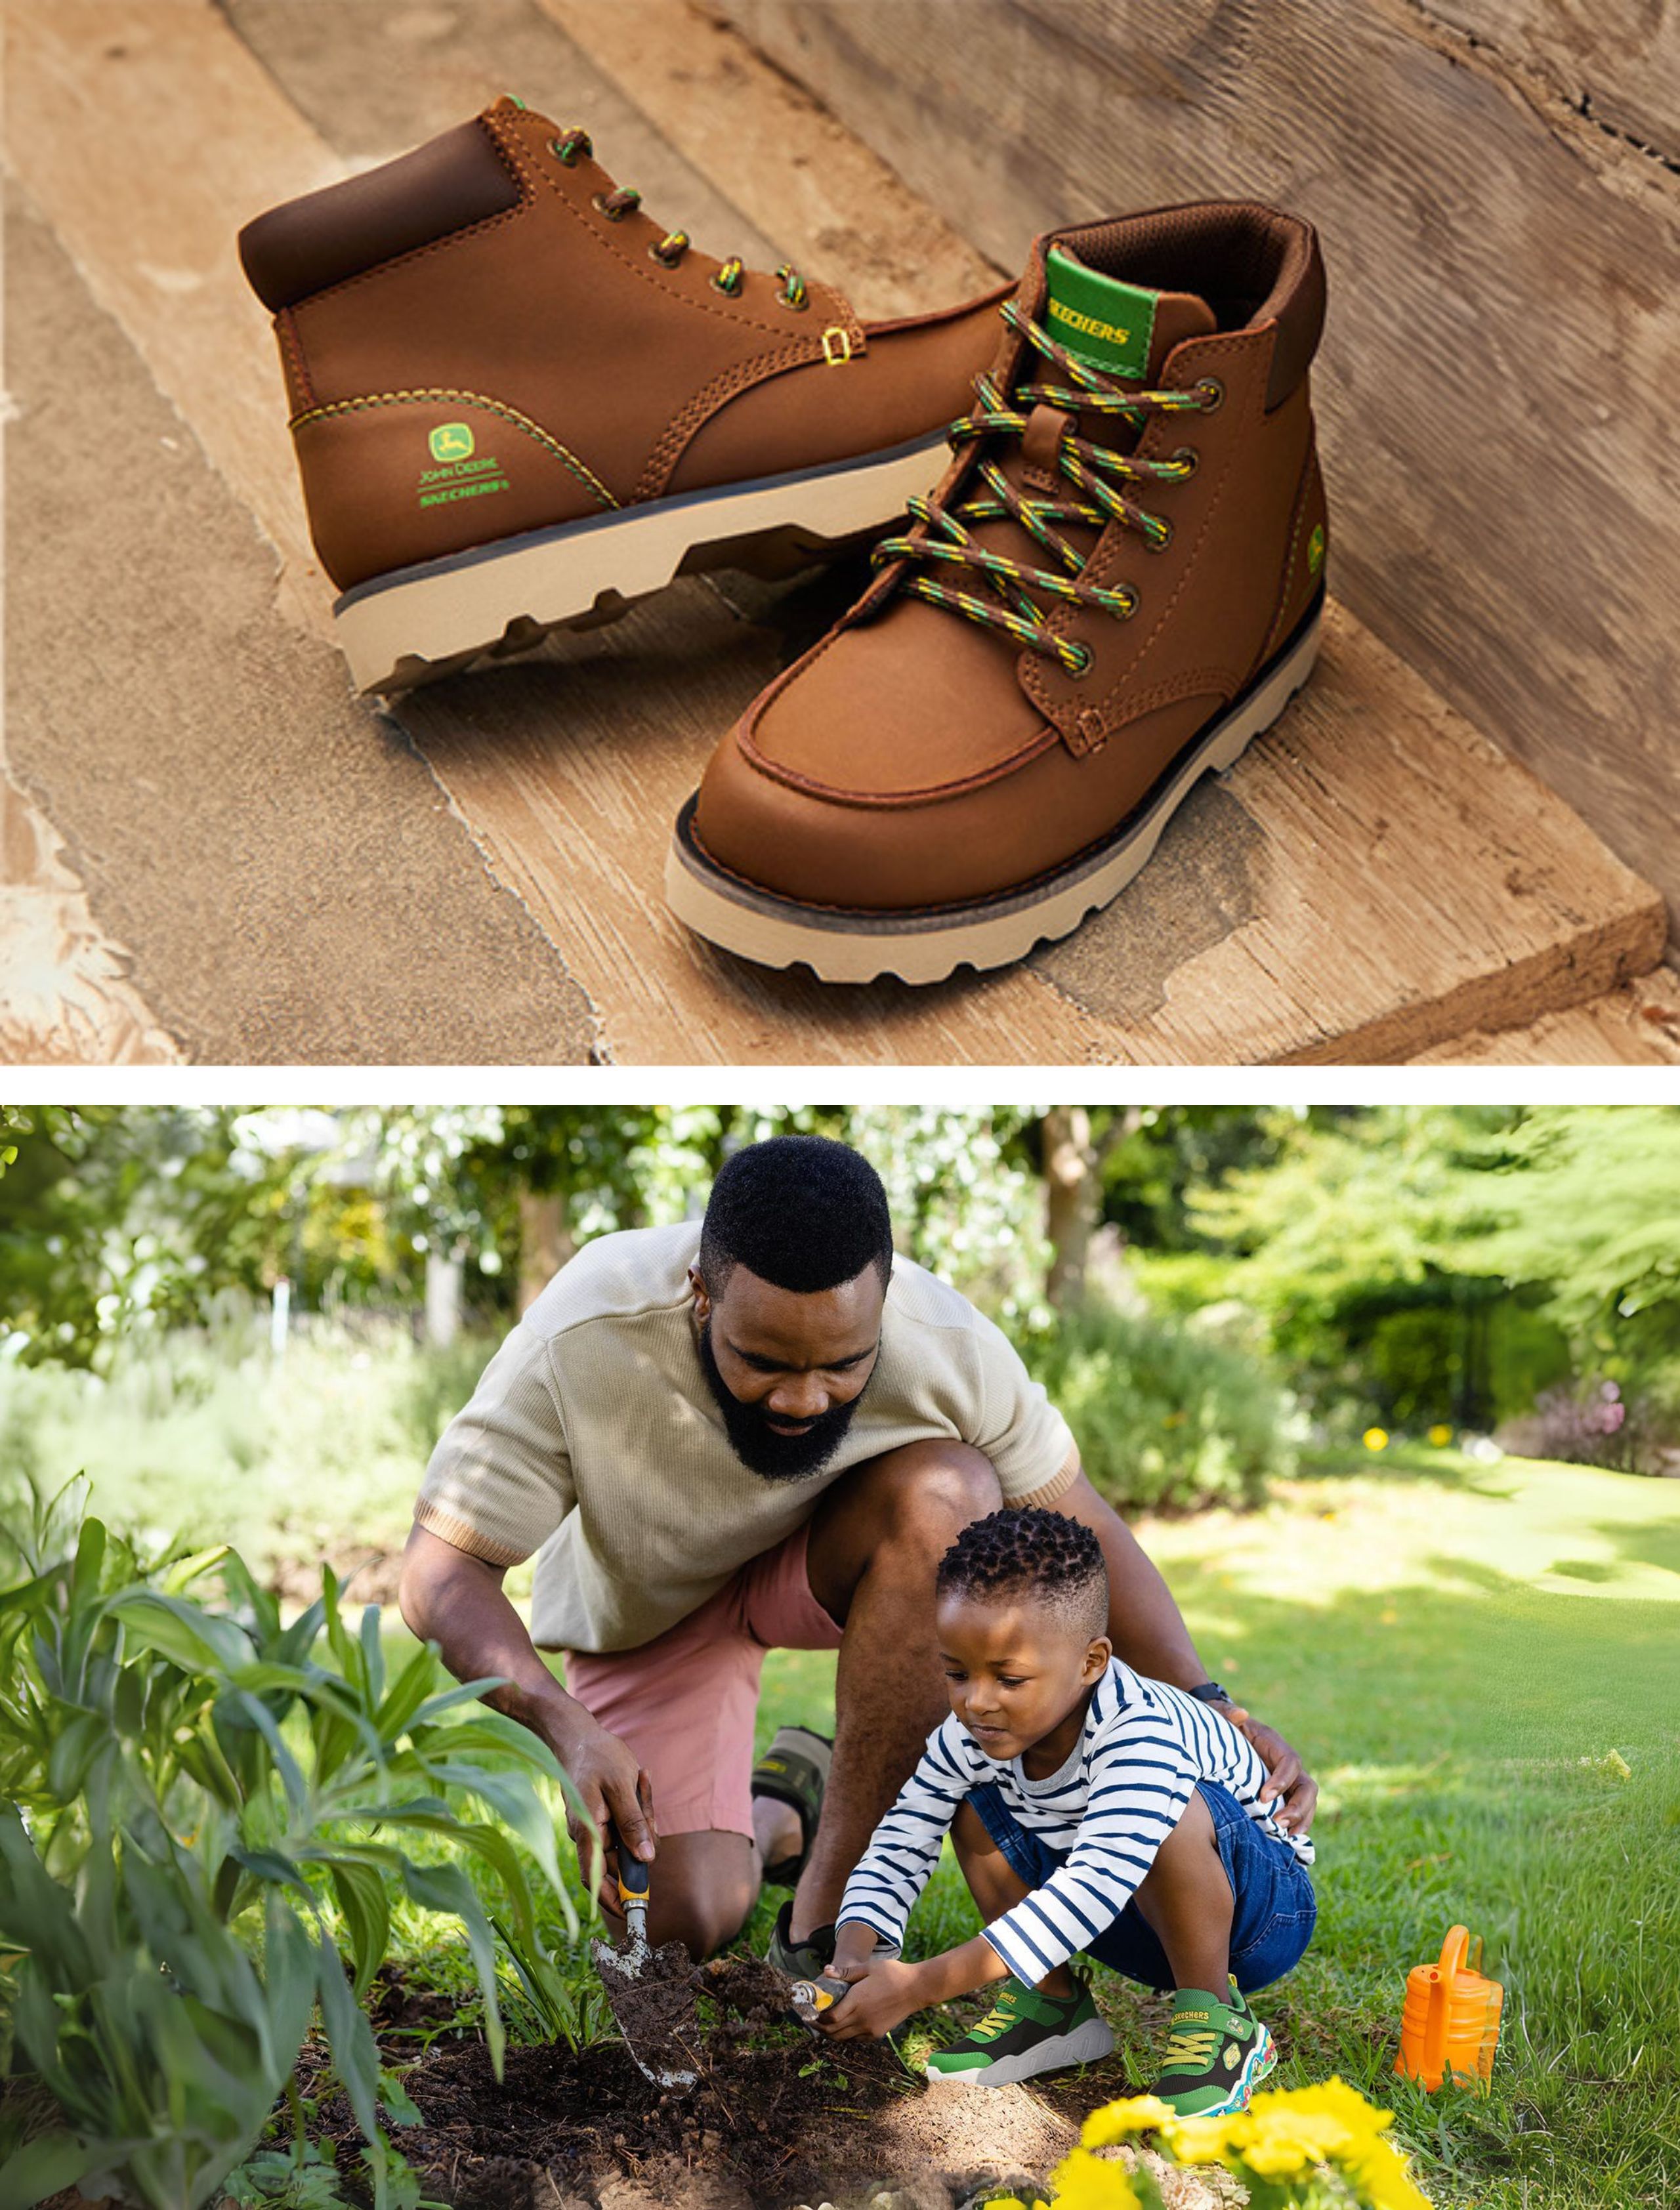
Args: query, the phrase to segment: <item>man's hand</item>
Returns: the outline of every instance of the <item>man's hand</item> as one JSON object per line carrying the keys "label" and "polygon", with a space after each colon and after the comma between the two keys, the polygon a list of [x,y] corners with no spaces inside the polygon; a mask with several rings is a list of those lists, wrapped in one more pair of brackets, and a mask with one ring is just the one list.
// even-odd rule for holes
{"label": "man's hand", "polygon": [[1268,1768],[1260,1799],[1270,1807],[1278,1826],[1303,1837],[1308,1834],[1314,1814],[1319,1791],[1317,1782],[1304,1772],[1298,1754],[1276,1730],[1254,1718],[1241,1706],[1216,1706],[1250,1741]]}
{"label": "man's hand", "polygon": [[654,1818],[650,1778],[624,1740],[591,1722],[550,1742],[574,1785],[577,1801],[567,1800],[567,1826],[587,1881],[594,1885],[603,1907],[614,1920],[624,1920],[618,1890],[618,1860],[607,1828],[610,1818],[623,1847],[644,1862],[654,1860],[658,1838]]}
{"label": "man's hand", "polygon": [[924,2005],[921,1968],[892,1958],[843,1960],[838,1957],[826,1970],[828,1977],[849,1982],[851,1990],[819,2019],[819,2030],[832,2039],[879,2038]]}

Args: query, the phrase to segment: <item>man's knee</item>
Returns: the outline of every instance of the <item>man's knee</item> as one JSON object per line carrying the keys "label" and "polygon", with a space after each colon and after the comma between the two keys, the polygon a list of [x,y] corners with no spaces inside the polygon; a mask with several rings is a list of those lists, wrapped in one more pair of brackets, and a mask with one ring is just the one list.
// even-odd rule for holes
{"label": "man's knee", "polygon": [[982,1452],[964,1443],[930,1439],[903,1446],[858,1469],[881,1513],[885,1538],[918,1540],[946,1548],[967,1525],[1000,1507],[1003,1494],[995,1469]]}
{"label": "man's knee", "polygon": [[668,1837],[662,1842],[654,1869],[649,1917],[650,1941],[656,1947],[669,1941],[680,1941],[698,1960],[726,1947],[740,1932],[756,1901],[758,1882],[752,1844],[746,1836],[709,1831]]}

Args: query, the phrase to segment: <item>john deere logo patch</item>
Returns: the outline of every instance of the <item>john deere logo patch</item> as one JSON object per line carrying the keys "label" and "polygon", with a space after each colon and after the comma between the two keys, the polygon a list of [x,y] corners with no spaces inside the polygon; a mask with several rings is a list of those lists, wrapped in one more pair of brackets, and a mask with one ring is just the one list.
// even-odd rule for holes
{"label": "john deere logo patch", "polygon": [[429,446],[433,459],[441,463],[458,462],[472,456],[475,443],[473,429],[465,423],[450,423],[433,428],[429,434]]}

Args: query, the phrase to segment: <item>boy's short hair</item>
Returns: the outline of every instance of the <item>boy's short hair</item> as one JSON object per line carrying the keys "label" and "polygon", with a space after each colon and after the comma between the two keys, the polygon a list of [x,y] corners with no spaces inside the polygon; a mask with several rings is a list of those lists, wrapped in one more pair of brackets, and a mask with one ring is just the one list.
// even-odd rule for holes
{"label": "boy's short hair", "polygon": [[1002,1508],[968,1525],[944,1555],[936,1573],[936,1595],[958,1594],[987,1603],[1027,1596],[1067,1615],[1067,1623],[1093,1639],[1106,1633],[1109,1613],[1109,1580],[1103,1553],[1096,1534],[1083,1522],[1067,1514],[1034,1507]]}

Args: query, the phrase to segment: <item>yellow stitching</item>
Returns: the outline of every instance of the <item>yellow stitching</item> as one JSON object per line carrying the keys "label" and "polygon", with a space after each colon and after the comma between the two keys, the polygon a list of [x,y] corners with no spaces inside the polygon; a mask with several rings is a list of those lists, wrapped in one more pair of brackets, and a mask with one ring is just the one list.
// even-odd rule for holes
{"label": "yellow stitching", "polygon": [[486,396],[458,389],[439,388],[373,395],[318,406],[293,417],[290,427],[294,430],[309,422],[344,413],[398,403],[415,403],[444,401],[475,406],[493,413],[525,432],[550,451],[609,508],[616,509],[619,504],[582,461],[539,426],[517,410]]}

